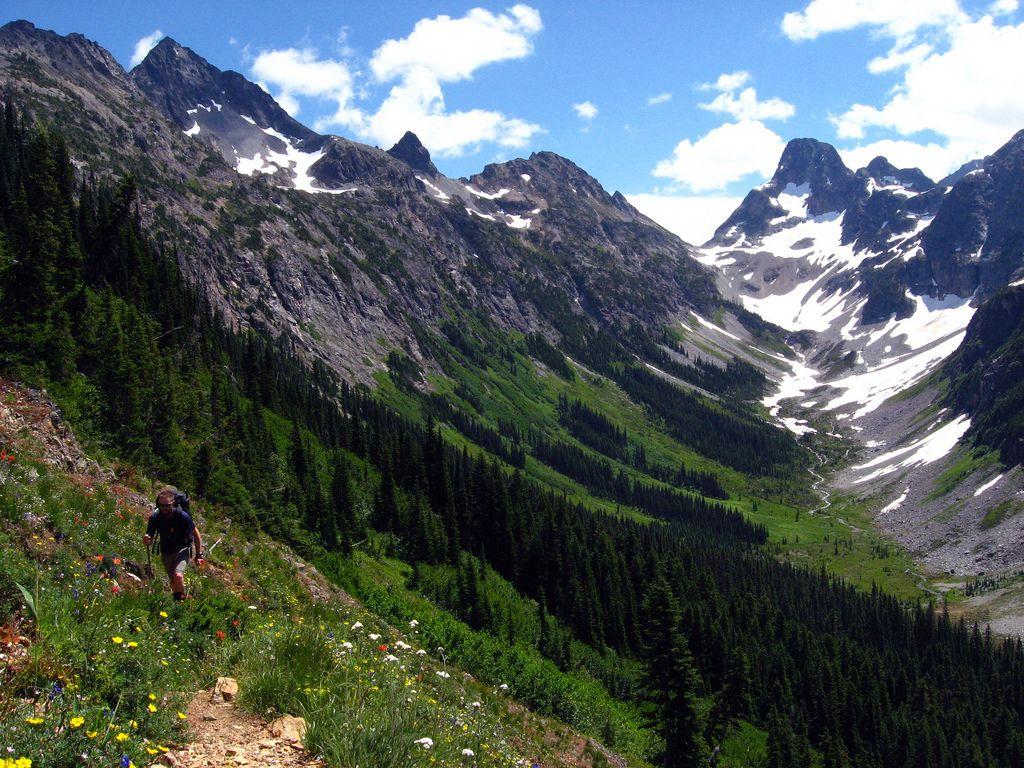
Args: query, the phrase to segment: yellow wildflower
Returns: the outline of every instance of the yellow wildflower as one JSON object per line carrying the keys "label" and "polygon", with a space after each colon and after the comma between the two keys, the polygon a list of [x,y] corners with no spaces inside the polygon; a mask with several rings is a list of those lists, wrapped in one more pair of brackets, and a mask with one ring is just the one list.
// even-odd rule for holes
{"label": "yellow wildflower", "polygon": [[118,742],[122,742],[127,741],[130,737],[125,732],[120,732],[115,737]]}
{"label": "yellow wildflower", "polygon": [[92,730],[94,731],[86,731],[86,735],[88,739],[93,739],[98,735],[98,731]]}
{"label": "yellow wildflower", "polygon": [[29,717],[25,718],[25,722],[32,725],[38,725],[44,722],[43,718],[39,717]]}
{"label": "yellow wildflower", "polygon": [[119,644],[123,643],[123,638],[119,636],[115,636],[111,638],[111,639],[114,644]]}
{"label": "yellow wildflower", "polygon": [[154,713],[157,711],[157,707],[153,704],[151,702],[148,706],[148,708],[149,712]]}
{"label": "yellow wildflower", "polygon": [[181,720],[185,720],[187,719],[187,715],[179,711],[178,713],[177,711],[177,717]]}
{"label": "yellow wildflower", "polygon": [[84,717],[77,716],[72,718],[69,722],[70,726],[76,729],[80,727],[84,724]]}
{"label": "yellow wildflower", "polygon": [[165,611],[160,611],[159,614],[159,616],[163,618],[167,618],[168,616],[167,612]]}

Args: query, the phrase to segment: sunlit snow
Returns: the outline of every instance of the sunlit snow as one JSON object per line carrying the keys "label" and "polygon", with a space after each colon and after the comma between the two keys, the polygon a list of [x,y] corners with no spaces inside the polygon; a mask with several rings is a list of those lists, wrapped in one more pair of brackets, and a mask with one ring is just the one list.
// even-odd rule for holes
{"label": "sunlit snow", "polygon": [[974,497],[980,496],[988,490],[993,487],[1003,478],[1004,474],[999,474],[994,478],[981,486],[973,493]]}
{"label": "sunlit snow", "polygon": [[264,133],[279,139],[285,144],[286,150],[283,154],[269,149],[264,153],[257,152],[252,158],[239,158],[235,171],[246,176],[255,172],[272,175],[282,169],[290,170],[293,175],[293,188],[307,192],[337,194],[355,192],[358,188],[336,189],[326,189],[314,186],[315,179],[309,174],[310,168],[325,154],[323,149],[313,152],[304,152],[296,147],[294,140],[270,127],[261,129]]}
{"label": "sunlit snow", "polygon": [[879,514],[886,514],[894,511],[900,507],[906,499],[909,493],[909,487],[902,492],[902,494],[880,510]]}
{"label": "sunlit snow", "polygon": [[494,200],[502,197],[512,191],[508,188],[501,188],[497,193],[487,193],[476,189],[470,185],[465,185],[466,190],[475,196],[489,200]]}
{"label": "sunlit snow", "polygon": [[853,468],[854,471],[875,470],[853,482],[863,483],[906,468],[923,466],[942,459],[952,451],[970,426],[970,420],[967,416],[961,415],[952,421],[908,445],[877,457],[866,463]]}
{"label": "sunlit snow", "polygon": [[444,192],[438,187],[426,179],[420,176],[415,177],[420,181],[434,193],[432,196],[439,200],[444,201],[450,200],[450,196]]}

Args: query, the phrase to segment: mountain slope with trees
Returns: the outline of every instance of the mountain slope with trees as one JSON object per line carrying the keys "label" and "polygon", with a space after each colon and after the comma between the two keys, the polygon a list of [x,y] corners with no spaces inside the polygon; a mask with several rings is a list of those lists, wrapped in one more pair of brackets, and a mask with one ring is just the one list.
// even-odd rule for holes
{"label": "mountain slope with trees", "polygon": [[[7,101],[0,160],[4,182],[2,298],[30,288],[41,298],[81,302],[79,313],[60,300],[34,305],[5,326],[1,343],[5,372],[50,386],[73,422],[114,457],[198,490],[204,500],[228,510],[237,524],[281,539],[316,561],[327,576],[349,586],[383,619],[408,621],[411,599],[386,586],[397,557],[413,567],[405,587],[424,582],[438,595],[455,588],[452,610],[481,631],[454,645],[467,666],[502,663],[527,704],[602,731],[607,744],[658,762],[707,751],[748,726],[764,733],[767,765],[1014,766],[1024,760],[1024,651],[1019,641],[997,641],[929,606],[910,609],[877,590],[862,593],[832,577],[781,563],[760,547],[766,532],[730,509],[695,498],[667,523],[630,521],[594,511],[484,454],[452,445],[431,425],[400,415],[375,397],[253,332],[233,331],[188,284],[176,261],[156,244],[137,213],[132,183],[76,182],[62,138],[23,122]],[[581,689],[620,703],[603,709],[573,708]],[[633,712],[647,716],[653,739],[640,740]],[[20,601],[8,579],[3,602],[10,616]],[[572,687],[559,674],[568,672],[592,687]],[[30,287],[13,277],[34,274]]]}

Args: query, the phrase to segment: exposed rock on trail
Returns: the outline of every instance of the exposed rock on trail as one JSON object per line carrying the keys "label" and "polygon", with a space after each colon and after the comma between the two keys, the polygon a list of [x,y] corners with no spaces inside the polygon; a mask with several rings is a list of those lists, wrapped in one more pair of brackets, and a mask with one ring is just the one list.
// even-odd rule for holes
{"label": "exposed rock on trail", "polygon": [[[190,743],[161,757],[162,764],[179,768],[210,768],[214,766],[261,766],[265,768],[297,768],[305,766],[323,766],[322,761],[308,754],[299,741],[289,737],[295,729],[286,732],[276,729],[281,736],[274,736],[272,730],[264,720],[239,711],[232,701],[228,701],[216,691],[224,685],[220,682],[212,689],[197,692],[192,699],[187,712]],[[302,722],[298,717],[290,722]]]}

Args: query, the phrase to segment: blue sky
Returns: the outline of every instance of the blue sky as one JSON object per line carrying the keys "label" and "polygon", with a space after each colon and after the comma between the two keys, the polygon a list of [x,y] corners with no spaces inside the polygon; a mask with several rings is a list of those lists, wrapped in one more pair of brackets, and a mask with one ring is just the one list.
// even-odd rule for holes
{"label": "blue sky", "polygon": [[563,154],[691,240],[701,240],[748,189],[770,176],[785,140],[808,135],[835,144],[854,168],[882,152],[899,165],[917,165],[935,177],[978,155],[993,151],[1024,124],[1024,17],[1014,0],[799,0],[743,3],[530,1],[522,4],[473,2],[265,2],[77,3],[7,0],[6,18],[24,18],[62,33],[78,31],[106,46],[125,66],[160,34],[169,35],[224,69],[234,69],[264,84],[299,120],[315,128],[387,147],[407,128],[418,132],[443,173],[468,176],[490,163],[545,149]]}

